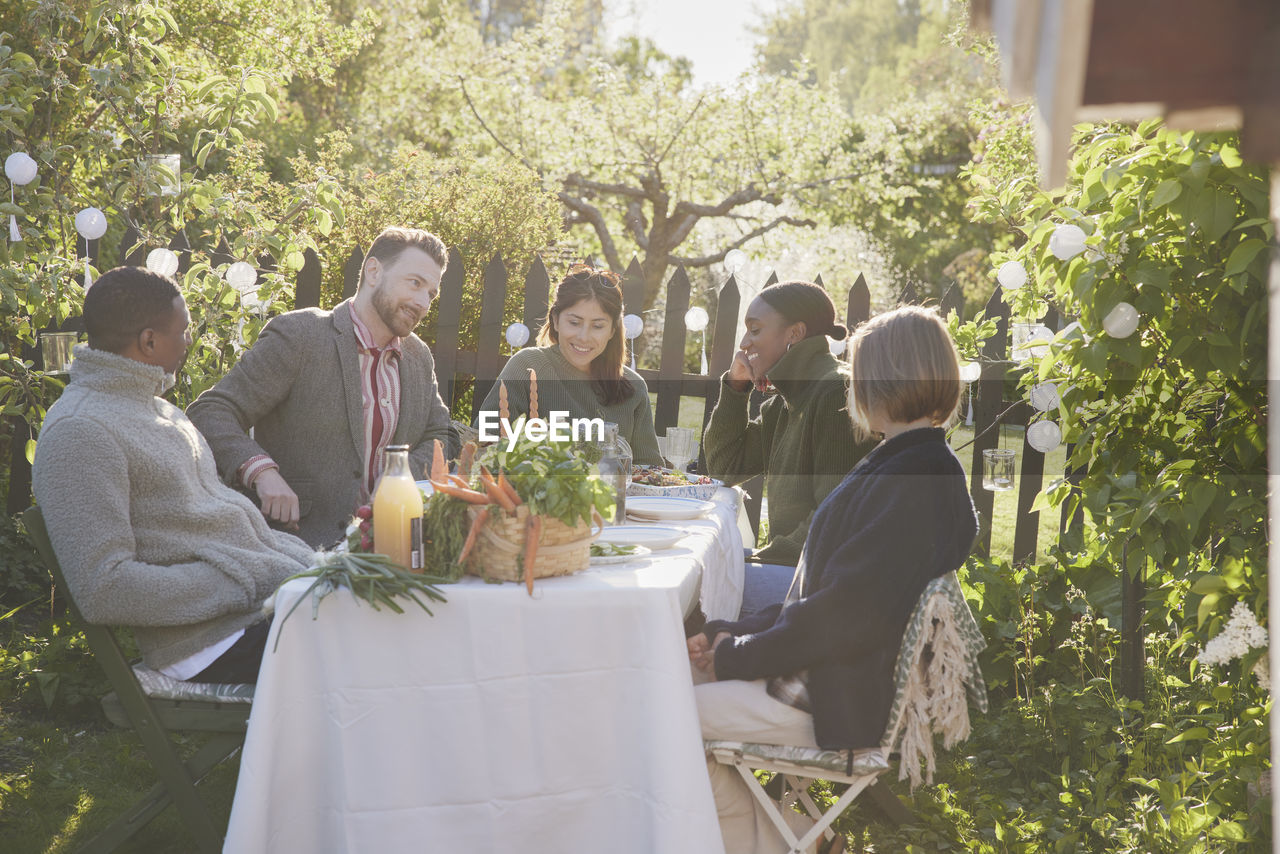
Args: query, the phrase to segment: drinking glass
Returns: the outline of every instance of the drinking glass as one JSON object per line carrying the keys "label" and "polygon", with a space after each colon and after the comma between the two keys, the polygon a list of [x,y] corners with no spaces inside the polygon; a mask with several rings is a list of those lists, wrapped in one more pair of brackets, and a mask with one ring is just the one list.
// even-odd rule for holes
{"label": "drinking glass", "polygon": [[662,458],[665,465],[669,460],[667,438],[664,436],[658,436],[656,438],[660,455]]}
{"label": "drinking glass", "polygon": [[673,468],[679,471],[684,472],[688,463],[694,458],[696,451],[695,432],[693,428],[669,427],[666,434],[666,457],[671,463]]}
{"label": "drinking glass", "polygon": [[1013,489],[1014,467],[1014,461],[1015,453],[1013,449],[988,449],[983,451],[983,488],[990,491],[1006,491]]}

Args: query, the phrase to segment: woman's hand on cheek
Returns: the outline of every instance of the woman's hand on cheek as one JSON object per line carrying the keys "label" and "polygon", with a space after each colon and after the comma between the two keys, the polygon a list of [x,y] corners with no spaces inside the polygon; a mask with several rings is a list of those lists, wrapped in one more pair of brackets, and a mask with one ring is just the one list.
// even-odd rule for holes
{"label": "woman's hand on cheek", "polygon": [[729,385],[739,392],[746,392],[756,383],[752,367],[752,362],[744,350],[737,350],[729,368]]}

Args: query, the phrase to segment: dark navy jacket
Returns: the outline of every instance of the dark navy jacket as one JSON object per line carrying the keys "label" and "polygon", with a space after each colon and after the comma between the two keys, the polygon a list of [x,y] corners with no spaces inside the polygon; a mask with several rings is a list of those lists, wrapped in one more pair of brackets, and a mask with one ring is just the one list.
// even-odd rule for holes
{"label": "dark navy jacket", "polygon": [[873,449],[826,498],[815,513],[797,571],[802,574],[799,600],[738,622],[712,621],[703,629],[710,639],[723,630],[736,636],[720,646],[715,655],[716,679],[754,680],[806,671],[817,744],[826,749],[857,749],[879,745],[893,699],[893,669],[903,633],[915,603],[929,581],[959,567],[970,553],[978,525],[962,468],[939,428],[922,428],[898,435]]}

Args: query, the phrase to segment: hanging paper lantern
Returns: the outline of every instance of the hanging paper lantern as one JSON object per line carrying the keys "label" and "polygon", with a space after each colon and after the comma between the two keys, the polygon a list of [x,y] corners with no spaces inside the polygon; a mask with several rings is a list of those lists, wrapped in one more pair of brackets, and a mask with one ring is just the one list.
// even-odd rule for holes
{"label": "hanging paper lantern", "polygon": [[977,381],[981,375],[981,365],[977,362],[966,362],[960,366],[960,378],[962,382],[969,383]]}
{"label": "hanging paper lantern", "polygon": [[724,261],[724,265],[731,275],[736,273],[744,267],[748,260],[746,253],[739,249],[733,249],[726,253]]}
{"label": "hanging paper lantern", "polygon": [[684,317],[686,327],[689,331],[700,332],[706,329],[709,322],[709,316],[705,309],[696,306],[687,310]]}
{"label": "hanging paper lantern", "polygon": [[75,226],[80,236],[86,240],[96,240],[102,237],[107,228],[107,221],[103,212],[95,207],[88,207],[78,212],[75,217]]}
{"label": "hanging paper lantern", "polygon": [[[24,152],[13,152],[5,161],[5,173],[11,184],[11,203],[15,203],[14,186],[24,186],[34,180],[37,174],[38,170],[36,161]],[[23,238],[16,221],[16,215],[10,214],[10,242],[21,242]]]}
{"label": "hanging paper lantern", "polygon": [[78,212],[75,217],[75,226],[80,236],[86,241],[85,252],[84,288],[86,292],[91,286],[90,268],[88,254],[88,242],[102,237],[107,227],[107,219],[101,210],[95,207],[88,207]]}
{"label": "hanging paper lantern", "polygon": [[1031,447],[1043,454],[1047,454],[1055,449],[1061,444],[1062,438],[1061,430],[1055,422],[1047,420],[1034,422],[1026,431],[1026,440]]}
{"label": "hanging paper lantern", "polygon": [[230,265],[224,274],[226,280],[230,286],[243,296],[255,290],[258,278],[257,270],[247,262],[237,261]]}
{"label": "hanging paper lantern", "polygon": [[[644,321],[639,315],[633,314],[626,314],[623,319],[624,336],[630,341],[640,336],[644,329]],[[631,367],[634,371],[636,366],[634,346],[631,348]]]}
{"label": "hanging paper lantern", "polygon": [[1139,320],[1139,315],[1136,309],[1130,304],[1126,302],[1119,302],[1106,316],[1103,321],[1104,331],[1112,337],[1120,339],[1129,337],[1136,331]]}
{"label": "hanging paper lantern", "polygon": [[1057,227],[1050,237],[1049,248],[1052,254],[1060,260],[1067,261],[1084,251],[1086,235],[1080,227],[1073,224],[1064,224]]}
{"label": "hanging paper lantern", "polygon": [[179,266],[179,257],[169,249],[161,247],[150,251],[146,258],[145,265],[148,270],[160,276],[170,277],[176,274]]}
{"label": "hanging paper lantern", "polygon": [[829,339],[829,349],[832,355],[839,357],[846,351],[846,339],[833,339]]}
{"label": "hanging paper lantern", "polygon": [[623,318],[624,334],[627,339],[635,339],[643,332],[644,326],[643,320],[639,315],[633,314],[628,314]]}
{"label": "hanging paper lantern", "polygon": [[38,166],[35,160],[24,152],[14,152],[6,159],[4,168],[6,176],[13,185],[24,186],[34,180],[38,173]]}
{"label": "hanging paper lantern", "polygon": [[505,336],[508,343],[512,348],[519,348],[529,341],[530,335],[530,330],[525,324],[518,322],[509,325],[506,330]]}
{"label": "hanging paper lantern", "polygon": [[997,279],[1001,287],[1006,291],[1012,291],[1022,288],[1028,280],[1027,272],[1020,262],[1011,260],[1004,263],[998,270]]}
{"label": "hanging paper lantern", "polygon": [[1055,382],[1045,382],[1032,387],[1029,392],[1029,399],[1032,406],[1040,412],[1047,412],[1057,408],[1060,404],[1060,396]]}

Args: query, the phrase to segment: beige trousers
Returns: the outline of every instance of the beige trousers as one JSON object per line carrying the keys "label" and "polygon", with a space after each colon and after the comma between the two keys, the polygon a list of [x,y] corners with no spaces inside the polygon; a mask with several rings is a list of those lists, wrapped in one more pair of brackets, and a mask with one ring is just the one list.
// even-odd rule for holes
{"label": "beige trousers", "polygon": [[[816,747],[811,714],[779,702],[767,694],[765,680],[749,681],[730,680],[722,682],[705,682],[695,685],[695,695],[703,738],[736,741]],[[734,767],[720,764],[708,756],[707,764],[726,854],[784,854],[790,849],[763,808],[749,790],[748,784]],[[813,824],[812,820],[792,810],[784,810],[785,819],[797,836],[803,835]],[[697,683],[701,674],[694,668],[694,678]]]}

